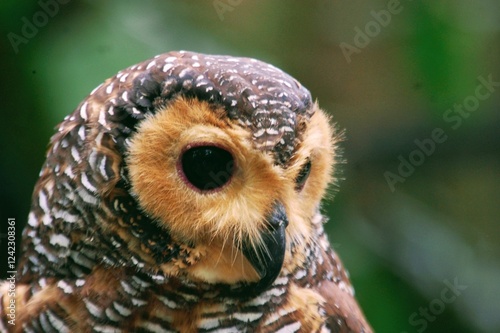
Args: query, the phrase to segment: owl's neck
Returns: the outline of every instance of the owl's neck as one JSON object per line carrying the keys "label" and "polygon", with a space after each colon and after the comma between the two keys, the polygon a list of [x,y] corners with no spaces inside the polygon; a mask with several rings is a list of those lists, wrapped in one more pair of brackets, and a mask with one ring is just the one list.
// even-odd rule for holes
{"label": "owl's neck", "polygon": [[168,294],[174,293],[187,304],[192,304],[202,301],[208,301],[222,298],[229,300],[247,301],[253,299],[257,302],[267,303],[273,300],[272,302],[281,302],[280,296],[286,291],[291,281],[299,287],[310,286],[324,280],[340,280],[343,276],[342,266],[336,254],[332,251],[323,226],[326,221],[325,217],[318,211],[312,220],[312,235],[301,248],[295,251],[303,251],[306,255],[302,262],[295,260],[294,253],[294,244],[289,245],[291,253],[289,257],[290,262],[300,263],[296,265],[285,265],[277,279],[266,289],[257,294],[252,290],[252,283],[222,284],[214,284],[191,280],[184,276],[166,276],[162,274],[147,274],[160,284]]}

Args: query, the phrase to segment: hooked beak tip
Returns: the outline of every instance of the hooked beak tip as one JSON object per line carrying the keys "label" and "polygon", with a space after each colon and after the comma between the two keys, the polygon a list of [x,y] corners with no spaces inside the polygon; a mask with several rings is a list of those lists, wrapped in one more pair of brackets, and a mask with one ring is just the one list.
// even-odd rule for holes
{"label": "hooked beak tip", "polygon": [[262,241],[258,246],[263,250],[259,252],[248,240],[242,244],[242,252],[251,264],[261,279],[253,285],[253,291],[257,293],[265,289],[274,282],[279,275],[281,271],[284,259],[286,247],[286,228],[289,224],[283,204],[276,202],[270,215],[267,219],[268,224],[267,228],[262,231],[261,235]]}

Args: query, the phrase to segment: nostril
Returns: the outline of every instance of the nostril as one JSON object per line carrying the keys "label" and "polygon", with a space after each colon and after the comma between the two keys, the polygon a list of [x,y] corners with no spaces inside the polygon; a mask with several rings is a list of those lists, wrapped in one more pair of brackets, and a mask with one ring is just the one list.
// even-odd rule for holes
{"label": "nostril", "polygon": [[202,145],[189,148],[183,152],[180,161],[180,168],[185,180],[189,184],[202,191],[208,191],[220,188],[229,182],[234,172],[234,159],[230,152],[222,148],[210,145]]}

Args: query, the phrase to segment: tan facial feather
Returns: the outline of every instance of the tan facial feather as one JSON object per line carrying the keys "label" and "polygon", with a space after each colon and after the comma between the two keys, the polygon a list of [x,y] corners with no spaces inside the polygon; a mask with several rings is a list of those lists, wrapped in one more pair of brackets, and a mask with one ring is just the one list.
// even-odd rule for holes
{"label": "tan facial feather", "polygon": [[[279,199],[283,191],[282,170],[274,165],[271,157],[253,148],[249,133],[239,126],[220,119],[219,115],[205,103],[183,100],[179,100],[141,123],[136,134],[132,139],[127,160],[130,177],[136,199],[146,212],[158,220],[171,234],[172,238],[178,241],[208,247],[208,253],[213,253],[211,247],[232,258],[224,258],[224,262],[233,262],[236,266],[242,263],[235,263],[241,254],[231,248],[246,237],[258,243],[259,231],[264,227],[266,214],[270,213],[273,202]],[[199,143],[216,145],[230,151],[234,158],[236,166],[231,181],[219,190],[208,193],[200,193],[184,182],[178,168],[178,162],[183,149],[190,145]],[[249,265],[241,272],[245,279],[255,278],[253,269]],[[221,276],[227,276],[228,265],[219,265]],[[212,263],[213,255],[207,255],[200,262]],[[192,271],[199,275],[201,264]],[[232,249],[228,253],[224,247]]]}
{"label": "tan facial feather", "polygon": [[[311,236],[312,229],[311,220],[330,180],[333,160],[332,131],[327,118],[318,108],[303,135],[302,141],[287,169],[275,164],[271,155],[255,148],[251,140],[250,132],[236,123],[228,122],[222,115],[223,110],[215,110],[206,103],[190,100],[179,99],[142,122],[132,139],[126,159],[134,194],[139,204],[167,230],[175,240],[205,248],[203,258],[191,269],[191,274],[200,276],[202,271],[206,271],[205,277],[212,282],[218,279],[212,274],[236,277],[246,280],[254,277],[255,272],[246,262],[237,248],[244,239],[249,239],[256,249],[260,243],[260,231],[265,227],[266,219],[274,202],[279,201],[285,205],[289,222],[286,236],[297,244],[306,245]],[[179,169],[179,158],[186,147],[201,143],[222,147],[233,155],[235,166],[231,180],[221,188],[204,194],[186,184]],[[308,158],[312,164],[310,177],[301,191],[295,190],[295,179]],[[204,263],[213,264],[215,253],[224,257],[216,260],[222,264],[213,272],[209,272]],[[230,269],[237,266],[240,274],[228,274]],[[296,259],[292,261],[288,252],[288,262],[300,263]]]}

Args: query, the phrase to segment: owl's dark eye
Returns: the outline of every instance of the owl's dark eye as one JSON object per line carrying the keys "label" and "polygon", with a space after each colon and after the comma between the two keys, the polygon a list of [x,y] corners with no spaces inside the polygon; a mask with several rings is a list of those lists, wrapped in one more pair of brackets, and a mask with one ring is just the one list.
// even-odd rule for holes
{"label": "owl's dark eye", "polygon": [[181,158],[181,170],[184,175],[185,179],[189,184],[202,191],[210,191],[221,187],[229,182],[234,170],[234,160],[232,155],[227,150],[214,146],[198,146],[188,149],[184,152]]}
{"label": "owl's dark eye", "polygon": [[311,161],[308,159],[306,163],[304,164],[297,177],[295,180],[296,185],[295,188],[298,191],[302,190],[309,176],[311,168]]}

